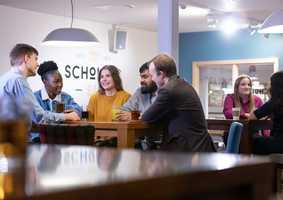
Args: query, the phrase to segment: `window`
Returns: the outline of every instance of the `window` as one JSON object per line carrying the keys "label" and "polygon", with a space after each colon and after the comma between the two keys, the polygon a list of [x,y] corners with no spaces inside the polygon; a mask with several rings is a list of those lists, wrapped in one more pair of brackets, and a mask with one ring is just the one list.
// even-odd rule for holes
{"label": "window", "polygon": [[260,97],[264,102],[268,100],[268,94],[269,80],[272,73],[278,70],[278,58],[267,58],[265,59],[255,59],[241,60],[219,61],[193,62],[193,86],[199,94],[202,103],[206,118],[214,118],[223,119],[224,117],[222,112],[223,108],[223,102],[226,95],[233,92],[234,82],[240,74],[246,74],[250,76],[252,80],[253,84],[253,88],[252,93]]}

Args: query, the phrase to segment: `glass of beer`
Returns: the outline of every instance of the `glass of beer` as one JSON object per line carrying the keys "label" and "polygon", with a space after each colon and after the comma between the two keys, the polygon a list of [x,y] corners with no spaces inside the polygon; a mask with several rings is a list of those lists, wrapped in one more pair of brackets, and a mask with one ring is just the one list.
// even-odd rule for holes
{"label": "glass of beer", "polygon": [[65,107],[64,103],[58,102],[55,104],[55,112],[59,113],[63,113],[65,109]]}
{"label": "glass of beer", "polygon": [[140,112],[136,110],[135,111],[131,111],[131,119],[134,120],[139,120],[140,114]]}
{"label": "glass of beer", "polygon": [[117,113],[119,113],[121,111],[119,106],[113,106],[112,109],[112,121],[116,121],[117,119]]}
{"label": "glass of beer", "polygon": [[239,120],[240,118],[240,107],[234,107],[233,109],[232,107],[233,120]]}
{"label": "glass of beer", "polygon": [[82,111],[81,116],[83,121],[84,120],[88,120],[89,116],[89,112],[87,111]]}

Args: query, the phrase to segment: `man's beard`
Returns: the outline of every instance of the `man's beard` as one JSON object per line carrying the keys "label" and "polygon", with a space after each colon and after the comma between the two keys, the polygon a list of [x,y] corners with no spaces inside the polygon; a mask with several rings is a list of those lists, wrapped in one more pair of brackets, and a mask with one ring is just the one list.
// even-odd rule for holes
{"label": "man's beard", "polygon": [[149,85],[142,85],[141,88],[141,93],[143,94],[150,93],[154,93],[157,89],[157,84],[156,86],[155,82],[153,82]]}

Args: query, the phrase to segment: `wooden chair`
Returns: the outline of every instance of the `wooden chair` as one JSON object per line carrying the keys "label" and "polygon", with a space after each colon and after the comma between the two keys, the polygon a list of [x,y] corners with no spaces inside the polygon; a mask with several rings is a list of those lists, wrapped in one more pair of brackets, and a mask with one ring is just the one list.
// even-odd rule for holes
{"label": "wooden chair", "polygon": [[39,126],[40,138],[41,143],[46,144],[59,144],[78,145],[94,145],[94,140],[95,128],[93,125],[71,124],[40,124]]}
{"label": "wooden chair", "polygon": [[2,150],[4,154],[10,155],[8,154],[15,155],[24,155],[26,151],[27,142],[28,134],[28,125],[26,121],[22,120],[10,120],[8,121],[0,121],[0,134],[1,152]]}

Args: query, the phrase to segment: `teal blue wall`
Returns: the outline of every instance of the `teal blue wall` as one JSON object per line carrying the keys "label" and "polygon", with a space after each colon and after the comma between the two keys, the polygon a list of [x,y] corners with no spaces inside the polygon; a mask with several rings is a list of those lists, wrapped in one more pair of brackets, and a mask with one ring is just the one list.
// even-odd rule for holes
{"label": "teal blue wall", "polygon": [[271,35],[268,39],[264,37],[260,34],[250,35],[250,31],[241,31],[233,36],[227,37],[221,32],[215,32],[204,32],[182,33],[180,34],[179,53],[179,57],[180,75],[191,83],[192,77],[192,62],[195,61],[221,60],[240,59],[258,58],[277,57],[279,58],[279,65],[283,71],[283,35]]}

